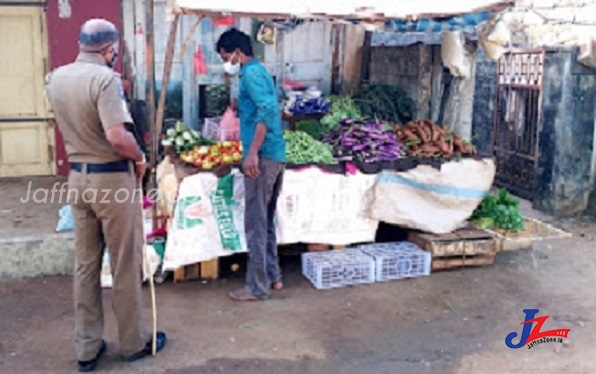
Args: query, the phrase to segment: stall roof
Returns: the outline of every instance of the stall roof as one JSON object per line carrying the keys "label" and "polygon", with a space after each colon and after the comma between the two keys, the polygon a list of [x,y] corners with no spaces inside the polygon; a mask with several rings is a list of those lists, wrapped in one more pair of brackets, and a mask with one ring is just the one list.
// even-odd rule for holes
{"label": "stall roof", "polygon": [[259,18],[316,18],[346,20],[389,20],[393,19],[402,20],[451,17],[457,15],[482,12],[498,12],[514,5],[515,0],[325,0],[191,0],[170,0],[171,12],[181,14],[202,14],[214,16],[226,15],[231,16]]}

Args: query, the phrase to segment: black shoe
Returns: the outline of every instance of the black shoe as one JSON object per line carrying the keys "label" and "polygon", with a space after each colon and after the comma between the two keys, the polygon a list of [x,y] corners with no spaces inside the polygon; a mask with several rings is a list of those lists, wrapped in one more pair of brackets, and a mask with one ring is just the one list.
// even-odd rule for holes
{"label": "black shoe", "polygon": [[95,358],[89,361],[78,361],[78,368],[79,372],[91,372],[95,370],[97,366],[98,361],[101,357],[106,351],[107,347],[106,342],[102,340],[101,346],[99,351]]}
{"label": "black shoe", "polygon": [[[146,344],[144,349],[132,355],[123,357],[123,361],[128,362],[133,362],[141,359],[151,355],[152,353],[152,340]],[[158,331],[156,334],[156,352],[161,351],[164,347],[167,341],[166,334],[163,332]]]}

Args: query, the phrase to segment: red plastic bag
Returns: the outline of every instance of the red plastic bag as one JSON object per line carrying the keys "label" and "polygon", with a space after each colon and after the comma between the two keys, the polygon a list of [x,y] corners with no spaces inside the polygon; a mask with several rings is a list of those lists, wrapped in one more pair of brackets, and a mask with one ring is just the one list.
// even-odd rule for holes
{"label": "red plastic bag", "polygon": [[202,75],[207,74],[207,65],[205,61],[205,57],[202,51],[202,49],[200,45],[197,48],[197,50],[194,55],[194,60],[195,74],[198,75]]}

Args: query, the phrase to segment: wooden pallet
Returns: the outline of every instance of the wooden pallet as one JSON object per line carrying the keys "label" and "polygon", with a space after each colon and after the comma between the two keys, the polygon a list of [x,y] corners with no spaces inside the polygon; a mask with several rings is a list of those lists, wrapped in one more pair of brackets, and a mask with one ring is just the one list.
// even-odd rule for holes
{"label": "wooden pallet", "polygon": [[445,270],[465,267],[493,265],[497,250],[497,244],[495,238],[489,233],[483,230],[471,229],[467,228],[458,230],[452,233],[439,235],[424,233],[417,231],[411,231],[408,235],[408,241],[416,244],[425,250],[431,252],[432,256],[432,270]]}
{"label": "wooden pallet", "polygon": [[333,245],[317,243],[311,243],[306,245],[309,252],[313,252],[324,251],[333,249],[334,250],[341,250],[346,248],[348,246],[344,245]]}
{"label": "wooden pallet", "polygon": [[179,268],[174,271],[174,283],[184,282],[189,281],[203,279],[208,279],[213,280],[218,278],[219,274],[219,262],[218,258],[213,260],[189,265]]}

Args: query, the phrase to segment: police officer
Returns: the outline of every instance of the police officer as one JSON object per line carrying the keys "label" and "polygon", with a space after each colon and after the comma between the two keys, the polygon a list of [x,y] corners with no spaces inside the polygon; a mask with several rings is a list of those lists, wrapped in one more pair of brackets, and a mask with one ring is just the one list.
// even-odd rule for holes
{"label": "police officer", "polygon": [[[151,334],[145,329],[142,307],[141,271],[144,240],[144,227],[138,185],[146,170],[146,160],[134,137],[124,126],[132,120],[125,102],[121,78],[112,69],[118,55],[119,33],[113,23],[100,19],[91,19],[82,26],[79,40],[80,52],[75,62],[59,68],[47,77],[46,92],[58,126],[63,136],[70,168],[68,197],[75,221],[76,246],[74,280],[76,352],[79,371],[88,373],[96,368],[98,360],[107,348],[103,338],[103,315],[100,276],[104,247],[109,249],[113,279],[113,309],[118,326],[119,344],[123,360],[132,362],[151,354]],[[166,334],[158,331],[156,344],[158,352],[165,346]]]}

